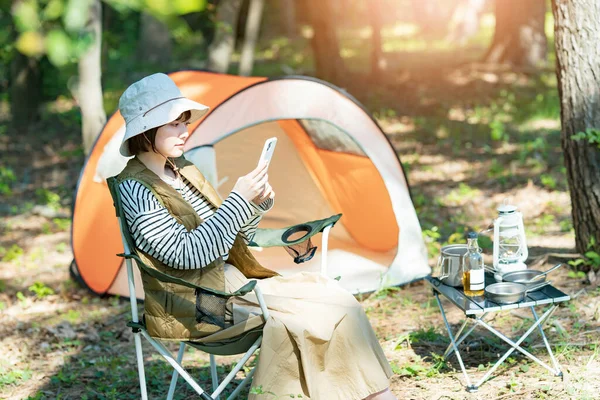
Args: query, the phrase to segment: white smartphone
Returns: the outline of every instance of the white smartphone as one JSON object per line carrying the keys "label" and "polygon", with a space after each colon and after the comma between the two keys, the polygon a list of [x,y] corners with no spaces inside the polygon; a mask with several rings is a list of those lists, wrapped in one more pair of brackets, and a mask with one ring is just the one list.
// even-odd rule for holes
{"label": "white smartphone", "polygon": [[259,160],[259,164],[264,161],[265,162],[269,165],[271,160],[277,143],[277,137],[273,137],[266,140]]}

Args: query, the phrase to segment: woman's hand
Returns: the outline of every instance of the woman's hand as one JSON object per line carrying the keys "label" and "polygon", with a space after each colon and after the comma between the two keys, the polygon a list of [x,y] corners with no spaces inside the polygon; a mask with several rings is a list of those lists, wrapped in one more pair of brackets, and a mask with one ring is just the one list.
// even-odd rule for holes
{"label": "woman's hand", "polygon": [[264,191],[252,200],[253,203],[258,206],[268,199],[272,199],[275,197],[275,193],[272,188],[270,184],[267,182],[264,187]]}
{"label": "woman's hand", "polygon": [[249,202],[263,194],[265,187],[268,183],[267,169],[268,165],[266,163],[262,163],[255,169],[248,174],[239,178],[232,190],[238,193]]}

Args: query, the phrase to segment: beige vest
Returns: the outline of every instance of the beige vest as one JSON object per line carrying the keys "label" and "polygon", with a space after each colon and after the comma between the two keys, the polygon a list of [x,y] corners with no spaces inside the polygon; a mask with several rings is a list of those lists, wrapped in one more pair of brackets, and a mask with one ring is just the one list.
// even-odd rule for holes
{"label": "beige vest", "polygon": [[[145,322],[149,334],[154,337],[177,340],[193,340],[209,335],[223,328],[205,321],[196,322],[196,297],[194,289],[170,283],[161,282],[142,271],[142,278],[145,295]],[[185,227],[188,232],[196,228],[203,222],[190,204],[185,201],[177,191],[163,181],[136,158],[132,158],[117,178],[119,183],[128,179],[137,181],[146,186],[177,221]],[[191,270],[179,270],[168,266],[138,249],[137,253],[147,265],[169,275],[188,281],[197,285],[207,287],[221,291],[225,291],[224,272],[224,262],[221,257],[201,269]],[[249,250],[242,238],[238,235],[230,252],[227,262],[235,266],[248,278],[268,278],[278,274],[261,266]],[[194,165],[183,158],[175,160],[180,173],[205,196],[207,200],[217,207],[223,202],[215,190]]]}

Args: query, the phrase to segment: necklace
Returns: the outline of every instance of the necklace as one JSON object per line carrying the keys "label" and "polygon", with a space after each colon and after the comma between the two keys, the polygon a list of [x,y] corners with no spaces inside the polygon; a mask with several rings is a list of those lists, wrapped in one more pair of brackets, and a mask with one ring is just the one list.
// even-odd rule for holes
{"label": "necklace", "polygon": [[177,174],[175,178],[173,178],[167,175],[163,178],[163,182],[164,181],[175,189],[180,191],[183,187],[183,182],[179,174]]}

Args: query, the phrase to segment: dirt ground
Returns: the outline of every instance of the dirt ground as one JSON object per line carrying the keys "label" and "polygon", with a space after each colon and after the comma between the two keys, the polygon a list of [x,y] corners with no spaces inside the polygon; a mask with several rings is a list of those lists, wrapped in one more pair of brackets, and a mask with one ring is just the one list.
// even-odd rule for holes
{"label": "dirt ground", "polygon": [[[483,228],[493,219],[496,205],[509,195],[526,216],[531,259],[543,269],[574,257],[574,236],[570,222],[570,203],[560,157],[558,116],[544,116],[531,120],[518,120],[521,100],[529,105],[528,78],[512,74],[483,73],[462,71],[416,86],[408,77],[380,92],[381,104],[396,104],[393,108],[374,105],[370,96],[360,96],[360,88],[348,89],[369,105],[402,159],[412,186],[412,193],[433,264],[441,244],[462,238],[466,230]],[[69,279],[68,267],[72,259],[70,244],[70,198],[83,157],[77,150],[77,134],[59,136],[55,133],[42,133],[39,141],[30,140],[35,133],[29,132],[16,139],[0,136],[3,163],[13,168],[17,177],[11,196],[4,196],[1,221],[0,304],[0,399],[139,399],[132,333],[126,326],[130,306],[124,299],[95,297]],[[523,356],[513,353],[477,393],[466,393],[464,379],[454,355],[445,363],[441,357],[449,341],[439,310],[428,286],[423,281],[360,297],[394,371],[390,389],[401,399],[596,399],[600,392],[598,348],[600,341],[600,290],[596,278],[564,267],[552,275],[553,283],[572,298],[557,309],[544,329],[564,376],[558,378]],[[508,347],[490,334],[478,328],[461,347],[464,362],[474,382],[502,355]],[[487,316],[486,320],[509,337],[518,337],[533,321],[526,308]],[[147,379],[151,398],[165,397],[170,377],[165,361],[146,352]],[[210,380],[207,356],[190,350],[185,357],[191,373],[207,385]],[[510,140],[490,143],[489,134],[499,129],[487,116],[499,113],[498,107],[513,120],[500,121]],[[551,363],[540,336],[534,332],[526,343],[532,353],[546,363]],[[448,319],[455,331],[465,316],[449,303],[445,303]],[[217,356],[220,374],[227,371],[234,359]],[[193,398],[192,392],[180,382],[178,398]],[[502,91],[515,89],[518,99],[502,101]],[[52,116],[48,117],[58,127],[62,122]],[[25,163],[22,158],[23,151],[32,156]],[[390,101],[401,93],[399,104]],[[238,374],[241,379],[248,371],[247,367]],[[551,83],[544,89],[555,90]]]}

